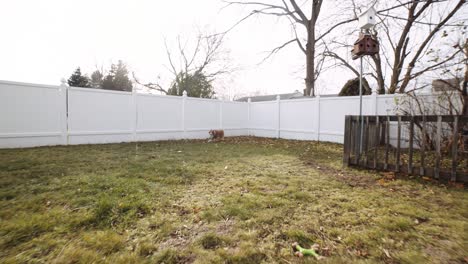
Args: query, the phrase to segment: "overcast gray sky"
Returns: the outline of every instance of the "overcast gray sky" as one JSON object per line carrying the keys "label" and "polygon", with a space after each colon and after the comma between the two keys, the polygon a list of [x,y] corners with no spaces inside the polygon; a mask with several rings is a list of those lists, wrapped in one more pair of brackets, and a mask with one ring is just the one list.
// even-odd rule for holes
{"label": "overcast gray sky", "polygon": [[[226,5],[220,0],[200,0],[196,1],[180,0],[164,1],[146,0],[4,0],[0,4],[0,30],[2,37],[0,44],[0,79],[14,81],[50,84],[59,84],[61,78],[68,78],[75,68],[80,66],[85,73],[90,73],[99,67],[109,68],[110,64],[120,59],[128,64],[130,71],[134,71],[142,82],[156,81],[157,76],[161,76],[162,82],[168,84],[172,78],[166,67],[168,63],[164,43],[165,38],[171,46],[179,35],[188,40],[195,38],[198,29],[214,32],[222,32],[229,28],[249,11],[243,7],[222,8]],[[267,94],[286,93],[304,89],[304,66],[305,58],[301,51],[294,45],[289,46],[265,62],[259,65],[269,50],[280,45],[293,37],[290,26],[283,20],[278,20],[271,17],[259,16],[247,20],[228,34],[225,43],[225,49],[230,51],[231,61],[239,70],[217,82],[216,89],[229,95],[258,93]],[[346,81],[353,76],[349,70],[333,69],[321,75],[316,85],[319,94],[337,93]],[[325,1],[320,17],[331,23],[342,20],[344,15],[348,18],[349,14],[336,13],[336,9],[352,2],[349,1]],[[345,36],[358,26],[355,22],[339,28],[336,33],[339,39],[343,36],[343,41],[352,43],[356,36]],[[368,6],[376,0],[363,0],[358,2],[363,6]],[[468,16],[468,7],[460,11],[461,18]],[[351,65],[358,66],[358,61],[350,61]],[[349,57],[348,50],[341,54]],[[378,1],[377,6],[388,2]],[[324,30],[331,25],[327,25],[318,31]],[[456,2],[452,0],[447,6]]]}
{"label": "overcast gray sky", "polygon": [[[164,64],[167,64],[163,38],[174,40],[176,36],[193,37],[195,28],[207,28],[211,31],[222,31],[228,28],[244,14],[240,8],[221,8],[225,5],[219,0],[202,0],[198,1],[176,0],[170,1],[136,0],[17,0],[1,2],[0,30],[2,37],[0,44],[0,79],[6,80],[50,84],[59,84],[61,78],[67,78],[76,67],[80,66],[84,72],[91,73],[97,65],[106,67],[120,59],[124,60],[129,66],[143,81],[154,81],[157,75],[161,75],[163,79],[169,76]],[[259,92],[266,93],[283,93],[303,89],[303,74],[304,57],[296,46],[289,47],[265,63],[258,65],[268,50],[287,40],[291,35],[289,26],[281,21],[261,17],[250,19],[238,27],[228,35],[225,46],[230,52],[232,63],[241,69],[220,83],[230,94]],[[325,83],[319,83],[322,94],[337,92],[344,79],[340,77]]]}

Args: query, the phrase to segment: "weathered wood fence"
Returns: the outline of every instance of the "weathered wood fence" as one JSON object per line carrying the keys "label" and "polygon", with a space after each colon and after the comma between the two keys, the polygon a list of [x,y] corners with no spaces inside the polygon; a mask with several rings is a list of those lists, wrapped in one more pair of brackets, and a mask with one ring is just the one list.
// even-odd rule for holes
{"label": "weathered wood fence", "polygon": [[[431,177],[440,180],[468,183],[468,116],[363,116],[361,130],[361,120],[359,116],[346,116],[345,121],[344,151],[343,162],[344,166],[355,166],[386,171],[392,171],[412,175]],[[359,143],[362,137],[362,148]]]}

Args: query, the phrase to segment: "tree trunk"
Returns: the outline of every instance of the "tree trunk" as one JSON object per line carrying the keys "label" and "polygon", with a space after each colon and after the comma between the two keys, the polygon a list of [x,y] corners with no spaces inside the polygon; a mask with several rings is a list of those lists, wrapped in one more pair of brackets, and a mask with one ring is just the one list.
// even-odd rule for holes
{"label": "tree trunk", "polygon": [[[465,67],[466,68],[465,73],[464,79],[462,87],[463,106],[462,110],[462,114],[468,116],[468,87],[467,89],[468,83],[468,64],[466,64]],[[467,49],[468,51],[468,48]]]}
{"label": "tree trunk", "polygon": [[305,83],[306,85],[305,96],[315,96],[315,43],[315,39],[313,35],[315,35],[313,33],[309,32],[308,41],[306,45],[306,76]]}
{"label": "tree trunk", "polygon": [[[390,86],[388,92],[390,94],[394,94],[396,91],[398,87],[399,79],[406,56],[406,48],[409,41],[409,38],[405,38],[407,39],[403,42],[403,45],[398,45],[396,49],[394,59],[394,63],[392,68],[392,72],[390,82]],[[403,34],[408,34],[409,30],[408,28],[408,30]]]}
{"label": "tree trunk", "polygon": [[[462,114],[468,116],[468,93],[467,89],[468,83],[468,69],[467,70],[465,73],[465,78],[463,84],[463,89],[462,93],[463,99],[463,105]],[[468,67],[468,65],[467,64],[467,69]]]}
{"label": "tree trunk", "polygon": [[465,71],[463,84],[462,88],[463,104],[462,114],[468,116],[468,87],[467,89],[468,83],[468,39],[466,39],[465,42],[464,46],[465,64]]}
{"label": "tree trunk", "polygon": [[385,94],[385,80],[384,80],[382,68],[380,55],[378,54],[372,56],[373,61],[374,61],[376,73],[376,78],[378,86],[377,91],[378,94]]}
{"label": "tree trunk", "polygon": [[306,78],[305,80],[306,84],[305,95],[311,96],[315,96],[316,93],[315,88],[315,82],[318,77],[319,73],[320,72],[316,72],[315,65],[315,51],[316,53],[315,47],[316,43],[315,30],[316,23],[318,19],[323,1],[324,0],[312,0],[312,7],[311,18],[307,24],[307,32],[306,57]]}
{"label": "tree trunk", "polygon": [[[404,63],[405,59],[407,55],[406,50],[409,40],[408,36],[412,26],[414,22],[418,15],[415,15],[415,10],[419,3],[418,1],[413,2],[408,10],[408,17],[397,44],[394,51],[394,60],[393,64],[392,71],[388,93],[390,94],[394,94],[398,87],[400,76]],[[420,12],[426,8],[424,6]],[[426,2],[425,6],[428,4]],[[427,2],[430,3],[430,1]]]}

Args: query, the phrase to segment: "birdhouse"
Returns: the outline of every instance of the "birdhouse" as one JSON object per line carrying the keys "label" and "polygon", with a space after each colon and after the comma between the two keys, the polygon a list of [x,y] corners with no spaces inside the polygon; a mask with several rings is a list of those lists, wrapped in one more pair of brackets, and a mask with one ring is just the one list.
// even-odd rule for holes
{"label": "birdhouse", "polygon": [[373,38],[370,34],[366,34],[360,33],[359,39],[354,43],[354,46],[352,51],[353,59],[356,59],[364,55],[373,55],[379,53],[379,44],[377,40]]}
{"label": "birdhouse", "polygon": [[360,28],[363,29],[369,29],[373,27],[376,23],[376,17],[377,13],[375,9],[372,7],[371,6],[368,10],[359,15],[359,19],[358,23]]}

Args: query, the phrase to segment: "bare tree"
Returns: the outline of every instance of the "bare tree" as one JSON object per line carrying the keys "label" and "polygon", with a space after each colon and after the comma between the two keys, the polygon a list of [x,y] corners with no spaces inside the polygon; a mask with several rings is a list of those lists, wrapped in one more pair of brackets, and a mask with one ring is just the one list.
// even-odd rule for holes
{"label": "bare tree", "polygon": [[[408,88],[411,82],[424,74],[435,71],[453,62],[456,56],[463,51],[451,49],[451,53],[440,56],[438,60],[427,61],[428,55],[440,45],[440,39],[446,36],[451,29],[459,31],[464,30],[463,17],[458,14],[467,0],[430,0],[426,1],[416,0],[394,2],[390,1],[381,2],[380,10],[376,12],[381,20],[371,34],[380,41],[380,53],[369,57],[371,63],[372,71],[364,74],[372,75],[377,84],[377,90],[380,94],[397,92],[404,93]],[[355,28],[341,28],[341,34],[331,34],[320,43],[324,48],[321,55],[328,57],[334,62],[329,68],[339,68],[349,70],[356,75],[360,74],[350,61],[349,52],[352,48],[354,37],[359,31]],[[363,1],[353,0],[343,10],[349,14],[353,12],[356,21],[357,14],[364,10]],[[347,15],[351,18],[334,22],[334,26],[338,27],[353,21],[352,15]],[[386,78],[388,70],[390,78]]]}
{"label": "bare tree", "polygon": [[[432,15],[437,10],[444,10],[450,2],[446,0],[434,0],[420,1],[414,0],[402,5],[397,9],[397,13],[392,12],[380,13],[382,21],[382,28],[386,37],[386,41],[392,50],[392,62],[389,61],[391,72],[391,77],[389,83],[388,93],[403,93],[407,90],[409,82],[425,73],[442,67],[447,63],[453,60],[460,51],[456,50],[451,54],[446,57],[431,64],[423,60],[433,46],[435,38],[439,32],[448,26],[463,26],[460,24],[448,24],[458,11],[460,11],[467,0],[459,0],[446,12],[439,12],[439,16]],[[406,9],[406,17],[402,17],[398,15],[402,8]],[[383,62],[375,59],[376,66],[381,68]],[[397,36],[391,33],[391,27],[392,27]]]}
{"label": "bare tree", "polygon": [[[400,98],[398,107],[400,114],[407,115],[451,115],[455,116],[462,115],[467,115],[468,103],[468,98],[466,95],[466,76],[468,71],[467,62],[467,55],[460,52],[455,56],[453,64],[445,64],[440,68],[432,73],[433,80],[423,81],[413,89],[404,93],[408,96]],[[425,124],[426,132],[422,133],[423,124],[419,121],[414,122],[419,131],[416,135],[416,143],[420,144],[423,140],[428,149],[433,149],[435,145],[437,127],[435,122],[429,122]],[[454,129],[453,123],[446,123],[442,130],[442,141],[446,151],[450,150],[453,144],[457,144],[462,145],[462,142],[452,142]],[[454,50],[466,51],[468,47],[468,38],[453,46]],[[434,93],[428,94],[418,94],[417,90],[421,89],[431,87]],[[462,138],[463,123],[459,123],[458,130],[455,132],[461,135],[457,138]],[[421,137],[425,134],[425,138]]]}
{"label": "bare tree", "polygon": [[459,111],[454,114],[460,115],[464,115],[468,116],[468,51],[468,38],[465,39],[460,41],[452,47],[459,52],[455,52],[454,63],[443,68],[441,72],[446,76],[449,76],[449,78],[439,80],[456,93],[460,97],[461,107]]}
{"label": "bare tree", "polygon": [[[238,1],[225,1],[230,5],[238,5],[251,6],[253,10],[245,17],[240,20],[236,25],[241,22],[254,15],[264,15],[287,18],[287,20],[290,24],[295,36],[272,50],[267,57],[272,55],[291,44],[296,44],[301,51],[305,54],[306,60],[306,66],[305,89],[304,94],[314,96],[316,88],[315,84],[324,65],[324,59],[322,51],[317,51],[318,46],[323,44],[324,38],[329,35],[340,26],[356,20],[356,17],[342,20],[327,27],[322,31],[318,30],[319,15],[320,15],[324,1],[322,0],[316,0],[306,1],[303,5],[299,5],[296,0],[282,0],[271,3],[271,1],[266,2]],[[305,37],[301,38],[297,32],[299,26],[305,31]]]}
{"label": "bare tree", "polygon": [[[252,7],[252,11],[240,20],[236,25],[254,15],[263,15],[281,18],[286,18],[294,34],[293,38],[271,50],[267,58],[292,44],[296,44],[305,55],[306,61],[305,95],[315,95],[315,83],[321,71],[337,67],[343,67],[358,75],[358,71],[338,50],[345,48],[348,54],[352,44],[348,44],[346,39],[353,39],[352,35],[358,32],[357,28],[347,33],[343,33],[343,26],[357,21],[359,13],[365,10],[364,1],[352,0],[348,2],[337,1],[337,5],[327,9],[329,14],[319,19],[324,1],[320,0],[312,0],[299,4],[294,0],[277,0],[275,1],[225,1],[230,5],[239,5]],[[439,20],[427,18],[427,13],[436,9],[439,4],[450,0],[411,0],[407,1],[391,1],[385,2],[383,7],[377,12],[381,18],[381,23],[385,36],[378,36],[382,40],[386,40],[383,46],[390,46],[391,50],[372,56],[373,66],[373,72],[369,74],[377,81],[379,94],[387,92],[394,93],[399,86],[400,92],[404,91],[409,81],[417,77],[413,72],[416,63],[419,62],[424,52],[431,43],[436,33],[443,29],[455,14],[459,11],[465,0],[460,0],[448,13],[441,15]],[[431,27],[428,35],[422,40],[415,39],[410,42],[409,33],[417,29],[419,33],[426,29],[419,26]],[[384,71],[387,65],[392,69],[392,79],[387,86]],[[415,52],[408,65],[402,79],[404,64],[410,52],[409,46]],[[395,36],[389,32],[398,32],[397,43],[394,43]],[[407,10],[407,17],[400,17],[402,10]],[[303,38],[300,33],[300,29],[306,31]],[[325,66],[327,62],[325,57],[330,58],[329,65]],[[401,29],[398,27],[404,22]],[[375,38],[377,32],[373,32]]]}
{"label": "bare tree", "polygon": [[[154,82],[144,83],[137,78],[135,73],[132,74],[137,83],[150,89],[158,91],[164,94],[180,95],[184,91],[179,91],[179,87],[185,87],[191,78],[199,78],[205,87],[211,86],[212,82],[221,76],[230,73],[235,70],[230,64],[227,51],[223,47],[224,38],[225,34],[214,34],[198,33],[194,41],[183,40],[179,35],[176,40],[176,47],[175,51],[169,47],[165,39],[165,46],[168,64],[166,67],[170,73],[173,81],[170,85],[165,85],[161,83],[158,76],[158,81]],[[207,97],[211,97],[213,94],[207,92]]]}

